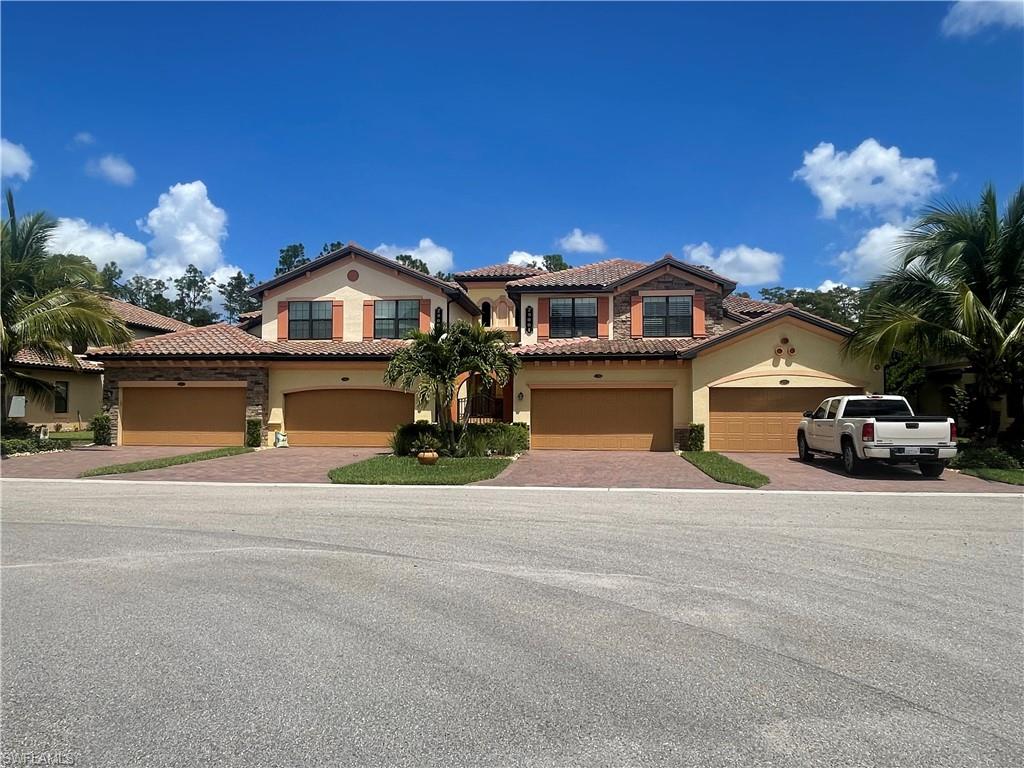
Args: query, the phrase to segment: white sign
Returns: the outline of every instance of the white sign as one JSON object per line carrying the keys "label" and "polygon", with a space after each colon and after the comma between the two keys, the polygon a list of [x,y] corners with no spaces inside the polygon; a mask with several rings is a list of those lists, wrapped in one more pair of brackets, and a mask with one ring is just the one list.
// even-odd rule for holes
{"label": "white sign", "polygon": [[26,414],[26,396],[12,396],[11,403],[8,416],[12,418],[24,418]]}

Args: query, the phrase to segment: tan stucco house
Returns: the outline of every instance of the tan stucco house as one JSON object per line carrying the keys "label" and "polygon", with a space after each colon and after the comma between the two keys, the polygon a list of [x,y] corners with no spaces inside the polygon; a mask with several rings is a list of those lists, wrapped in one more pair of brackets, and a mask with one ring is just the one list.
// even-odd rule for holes
{"label": "tan stucco house", "polygon": [[242,444],[246,419],[259,419],[268,446],[275,432],[287,433],[290,445],[385,445],[397,424],[435,417],[433,403],[417,404],[411,394],[382,384],[386,364],[408,331],[465,319],[505,330],[523,363],[521,372],[504,389],[463,381],[454,409],[469,409],[469,418],[514,421],[530,425],[532,449],[671,450],[693,422],[705,424],[709,449],[791,452],[799,415],[833,394],[881,390],[881,371],[865,362],[844,357],[840,349],[850,330],[795,308],[733,296],[733,280],[668,256],[651,263],[613,259],[554,273],[507,263],[460,273],[450,282],[428,276],[351,243],[255,288],[263,310],[248,315],[236,326],[220,324],[139,340],[124,350],[96,350],[88,356],[105,364],[104,407],[115,417],[117,441],[126,444]]}

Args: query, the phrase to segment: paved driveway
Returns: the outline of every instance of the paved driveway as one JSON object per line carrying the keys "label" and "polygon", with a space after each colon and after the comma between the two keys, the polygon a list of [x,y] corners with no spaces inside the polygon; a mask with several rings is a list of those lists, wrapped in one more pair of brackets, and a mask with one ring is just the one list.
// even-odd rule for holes
{"label": "paved driveway", "polygon": [[78,766],[553,766],[599,768],[666,766],[907,766],[1019,766],[1024,759],[1020,711],[1024,688],[1022,529],[1020,499],[760,495],[500,489],[350,488],[64,484],[4,480],[0,636],[3,656],[1,751],[69,750]]}
{"label": "paved driveway", "polygon": [[324,483],[329,482],[328,473],[331,469],[364,460],[382,452],[383,448],[297,447],[292,448],[266,449],[241,455],[134,473],[124,479],[141,480],[227,482]]}
{"label": "paved driveway", "polygon": [[70,450],[8,458],[0,460],[0,476],[15,478],[54,478],[65,479],[76,478],[81,472],[98,467],[177,455],[205,450],[201,447],[191,446],[132,446],[126,447],[90,446]]}
{"label": "paved driveway", "polygon": [[477,484],[504,486],[532,486],[656,488],[695,488],[699,489],[736,488],[714,481],[673,452],[577,451],[544,450],[527,452],[498,477]]}
{"label": "paved driveway", "polygon": [[910,491],[980,493],[1004,492],[1021,494],[1021,487],[1001,483],[991,482],[947,470],[939,479],[924,478],[916,468],[905,466],[892,466],[870,462],[863,473],[853,477],[846,475],[839,460],[818,457],[811,463],[803,463],[794,455],[771,453],[726,453],[729,457],[768,476],[772,480],[763,490],[874,491],[906,492]]}

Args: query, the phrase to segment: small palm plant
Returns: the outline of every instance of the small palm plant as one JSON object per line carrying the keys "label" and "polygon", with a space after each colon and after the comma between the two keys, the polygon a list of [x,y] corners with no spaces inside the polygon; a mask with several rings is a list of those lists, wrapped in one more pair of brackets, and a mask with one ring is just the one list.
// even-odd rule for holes
{"label": "small palm plant", "polygon": [[0,245],[0,387],[2,391],[2,414],[6,419],[11,394],[23,394],[43,403],[53,396],[53,385],[24,371],[12,368],[15,356],[23,350],[33,352],[48,361],[67,364],[76,369],[81,366],[72,349],[95,345],[123,345],[131,340],[130,332],[98,289],[99,277],[93,264],[86,257],[48,253],[47,246],[57,222],[43,213],[36,213],[20,220],[16,217],[13,194],[8,190],[6,197],[8,217],[3,221]]}
{"label": "small palm plant", "polygon": [[902,239],[899,265],[869,285],[870,302],[846,348],[850,353],[866,355],[879,364],[886,364],[897,350],[924,360],[939,362],[967,361],[976,374],[978,393],[976,409],[967,417],[983,439],[993,439],[999,422],[998,403],[1015,382],[1024,381],[1024,186],[1020,187],[1000,215],[994,188],[988,186],[977,206],[950,203],[929,207]]}

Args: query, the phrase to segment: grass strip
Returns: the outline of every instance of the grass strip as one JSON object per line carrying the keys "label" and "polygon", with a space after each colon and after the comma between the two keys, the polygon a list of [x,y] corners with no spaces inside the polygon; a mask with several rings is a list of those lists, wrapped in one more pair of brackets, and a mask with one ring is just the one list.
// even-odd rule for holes
{"label": "grass strip", "polygon": [[84,471],[78,476],[81,478],[104,475],[121,474],[137,472],[238,455],[251,452],[253,448],[238,446],[229,446],[199,452],[151,459],[142,461],[98,467]]}
{"label": "grass strip", "polygon": [[683,451],[681,455],[688,461],[707,475],[716,481],[753,488],[758,488],[770,482],[770,478],[740,463],[713,451]]}
{"label": "grass strip", "polygon": [[94,433],[90,430],[82,431],[51,431],[49,435],[51,439],[66,439],[78,442],[80,441],[93,442],[94,438]]}
{"label": "grass strip", "polygon": [[982,479],[1016,485],[1024,485],[1024,470],[1012,469],[980,468],[965,468],[960,470],[962,473],[978,477]]}
{"label": "grass strip", "polygon": [[373,458],[331,470],[328,475],[332,483],[380,485],[385,484],[408,485],[462,485],[492,478],[501,473],[512,460],[505,458],[441,458],[434,466],[420,465],[415,457],[399,457],[387,455]]}

